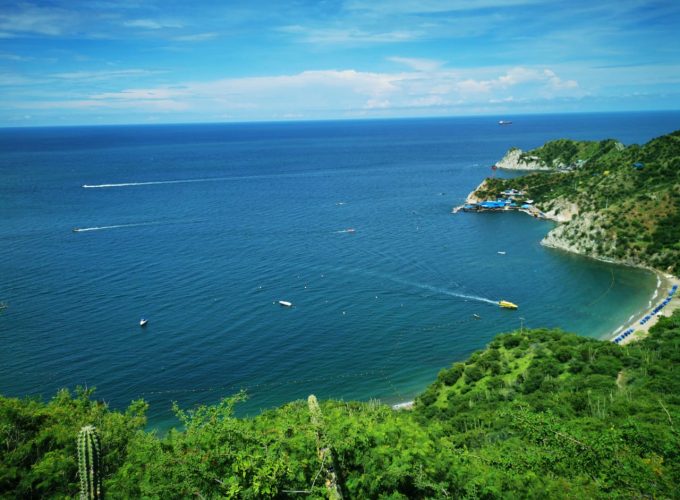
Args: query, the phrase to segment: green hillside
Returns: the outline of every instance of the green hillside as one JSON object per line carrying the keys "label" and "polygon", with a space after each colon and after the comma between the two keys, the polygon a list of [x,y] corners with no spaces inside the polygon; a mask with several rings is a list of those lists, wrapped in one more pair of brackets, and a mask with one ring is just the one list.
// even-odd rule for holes
{"label": "green hillside", "polygon": [[610,258],[633,264],[642,264],[669,271],[680,269],[680,130],[670,134],[657,138],[642,146],[632,145],[624,148],[618,142],[611,140],[596,142],[554,141],[523,155],[538,157],[549,164],[553,161],[563,161],[572,165],[572,170],[535,173],[512,179],[487,179],[486,188],[475,193],[480,197],[494,199],[505,189],[513,188],[526,191],[526,198],[534,200],[537,207],[546,212],[553,210],[559,213],[560,203],[571,202],[578,206],[579,215],[564,228],[562,236],[568,243],[582,242],[582,252],[594,256]]}
{"label": "green hillside", "polygon": [[523,162],[535,160],[546,166],[554,169],[567,168],[577,168],[589,160],[604,155],[613,150],[620,150],[623,145],[613,140],[609,140],[600,142],[596,141],[575,141],[568,139],[558,139],[547,143],[540,147],[530,151],[524,152],[520,155],[519,161]]}
{"label": "green hillside", "polygon": [[46,404],[32,399],[0,398],[0,495],[4,498],[64,498],[78,495],[76,436],[81,426],[93,424],[100,434],[104,492],[111,498],[264,498],[268,497],[355,498],[676,498],[680,474],[680,377],[680,313],[660,321],[648,338],[626,347],[551,330],[528,330],[498,336],[487,348],[441,372],[436,381],[418,399],[414,411],[396,411],[376,403],[323,402],[318,411],[305,401],[297,401],[253,418],[235,418],[232,411],[240,396],[188,411],[176,410],[185,429],[162,436],[143,431],[145,404],[137,401],[123,414],[93,400],[91,391],[61,392]]}

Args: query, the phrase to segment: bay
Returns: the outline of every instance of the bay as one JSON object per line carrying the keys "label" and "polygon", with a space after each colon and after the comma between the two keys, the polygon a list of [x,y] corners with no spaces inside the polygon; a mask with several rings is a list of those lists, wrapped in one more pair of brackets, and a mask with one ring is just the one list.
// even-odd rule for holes
{"label": "bay", "polygon": [[[0,299],[9,306],[0,316],[0,392],[6,396],[51,395],[60,387],[97,386],[97,397],[120,409],[139,396],[150,402],[150,424],[162,429],[175,424],[170,402],[185,406],[212,402],[245,388],[250,398],[238,411],[249,414],[315,393],[319,398],[360,399],[378,398],[389,404],[410,399],[432,381],[439,370],[487,344],[496,334],[522,327],[558,327],[592,337],[606,336],[648,303],[657,283],[651,272],[599,262],[541,247],[539,242],[553,224],[518,214],[450,214],[511,145],[529,150],[555,138],[599,140],[612,137],[630,145],[680,128],[680,112],[518,116],[502,127],[491,117],[410,120],[0,129],[0,208],[4,217],[0,230]],[[502,310],[494,303],[502,298],[520,304],[519,311]],[[147,328],[139,328],[140,317],[150,318]],[[292,301],[293,308],[280,307],[278,300]]]}

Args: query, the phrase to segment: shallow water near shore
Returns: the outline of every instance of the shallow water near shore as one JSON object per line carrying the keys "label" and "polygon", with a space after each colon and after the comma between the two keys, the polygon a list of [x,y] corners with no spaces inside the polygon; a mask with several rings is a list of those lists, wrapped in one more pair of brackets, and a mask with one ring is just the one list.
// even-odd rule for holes
{"label": "shallow water near shore", "polygon": [[[120,409],[139,396],[150,402],[150,425],[162,428],[175,424],[170,401],[186,406],[214,402],[243,388],[251,397],[238,411],[246,415],[314,393],[320,398],[377,399],[392,403],[410,399],[431,382],[441,368],[464,358],[501,332],[523,327],[558,327],[592,337],[606,336],[647,305],[658,281],[652,272],[599,262],[539,246],[539,242],[553,224],[520,214],[450,214],[509,147],[533,148],[555,138],[593,139],[616,138],[625,143],[642,142],[680,127],[680,113],[640,113],[631,115],[577,115],[513,117],[513,125],[501,127],[491,118],[304,123],[116,127],[0,130],[3,223],[0,229],[1,300],[10,306],[0,314],[0,392],[6,396],[51,395],[60,387],[97,386],[97,396]],[[494,303],[502,298],[520,304],[517,311],[502,310]],[[150,318],[147,328],[139,328],[140,317]],[[293,302],[292,308],[280,307],[279,299]]]}

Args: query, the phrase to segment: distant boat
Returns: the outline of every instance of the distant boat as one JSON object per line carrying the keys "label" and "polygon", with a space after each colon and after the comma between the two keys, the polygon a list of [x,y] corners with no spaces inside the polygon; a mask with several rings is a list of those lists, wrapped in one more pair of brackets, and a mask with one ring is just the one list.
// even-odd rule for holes
{"label": "distant boat", "polygon": [[476,319],[481,319],[481,316],[475,313],[474,315],[473,313],[473,317]]}
{"label": "distant boat", "polygon": [[505,255],[507,253],[504,251],[498,251],[497,253],[501,255]]}
{"label": "distant boat", "polygon": [[141,318],[139,323],[140,325],[140,327],[145,327],[147,324],[149,319]]}
{"label": "distant boat", "polygon": [[293,305],[291,302],[282,300],[279,300],[278,302],[281,306],[288,307],[292,307]]}
{"label": "distant boat", "polygon": [[512,124],[512,121],[509,121],[501,120],[497,123],[500,125],[508,125]]}
{"label": "distant boat", "polygon": [[345,230],[348,233],[354,233],[355,231],[355,229],[353,228],[349,228]]}
{"label": "distant boat", "polygon": [[74,228],[73,227],[72,232],[80,232],[80,229],[78,228]]}
{"label": "distant boat", "polygon": [[500,307],[510,309],[517,309],[518,307],[517,305],[511,302],[503,300],[500,300],[498,304],[499,304]]}

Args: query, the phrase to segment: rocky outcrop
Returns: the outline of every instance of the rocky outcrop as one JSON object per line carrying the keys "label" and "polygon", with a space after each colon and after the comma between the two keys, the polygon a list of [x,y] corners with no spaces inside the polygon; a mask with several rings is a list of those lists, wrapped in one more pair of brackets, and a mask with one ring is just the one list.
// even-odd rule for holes
{"label": "rocky outcrop", "polygon": [[483,182],[468,195],[465,201],[466,204],[478,203],[485,200],[477,196],[477,193],[486,191],[487,187],[487,182],[486,178]]}
{"label": "rocky outcrop", "polygon": [[549,219],[553,220],[560,223],[570,222],[575,216],[579,214],[579,208],[577,204],[561,197],[550,201],[544,207],[544,216]]}
{"label": "rocky outcrop", "polygon": [[541,171],[554,170],[537,157],[524,155],[522,149],[514,148],[508,151],[505,155],[496,165],[498,168],[510,170]]}
{"label": "rocky outcrop", "polygon": [[611,257],[616,249],[616,240],[607,237],[606,232],[601,224],[601,218],[596,212],[588,212],[574,215],[569,222],[561,223],[550,231],[540,243],[544,246],[562,250],[609,262],[617,262],[630,265],[639,265],[639,262],[625,261]]}

